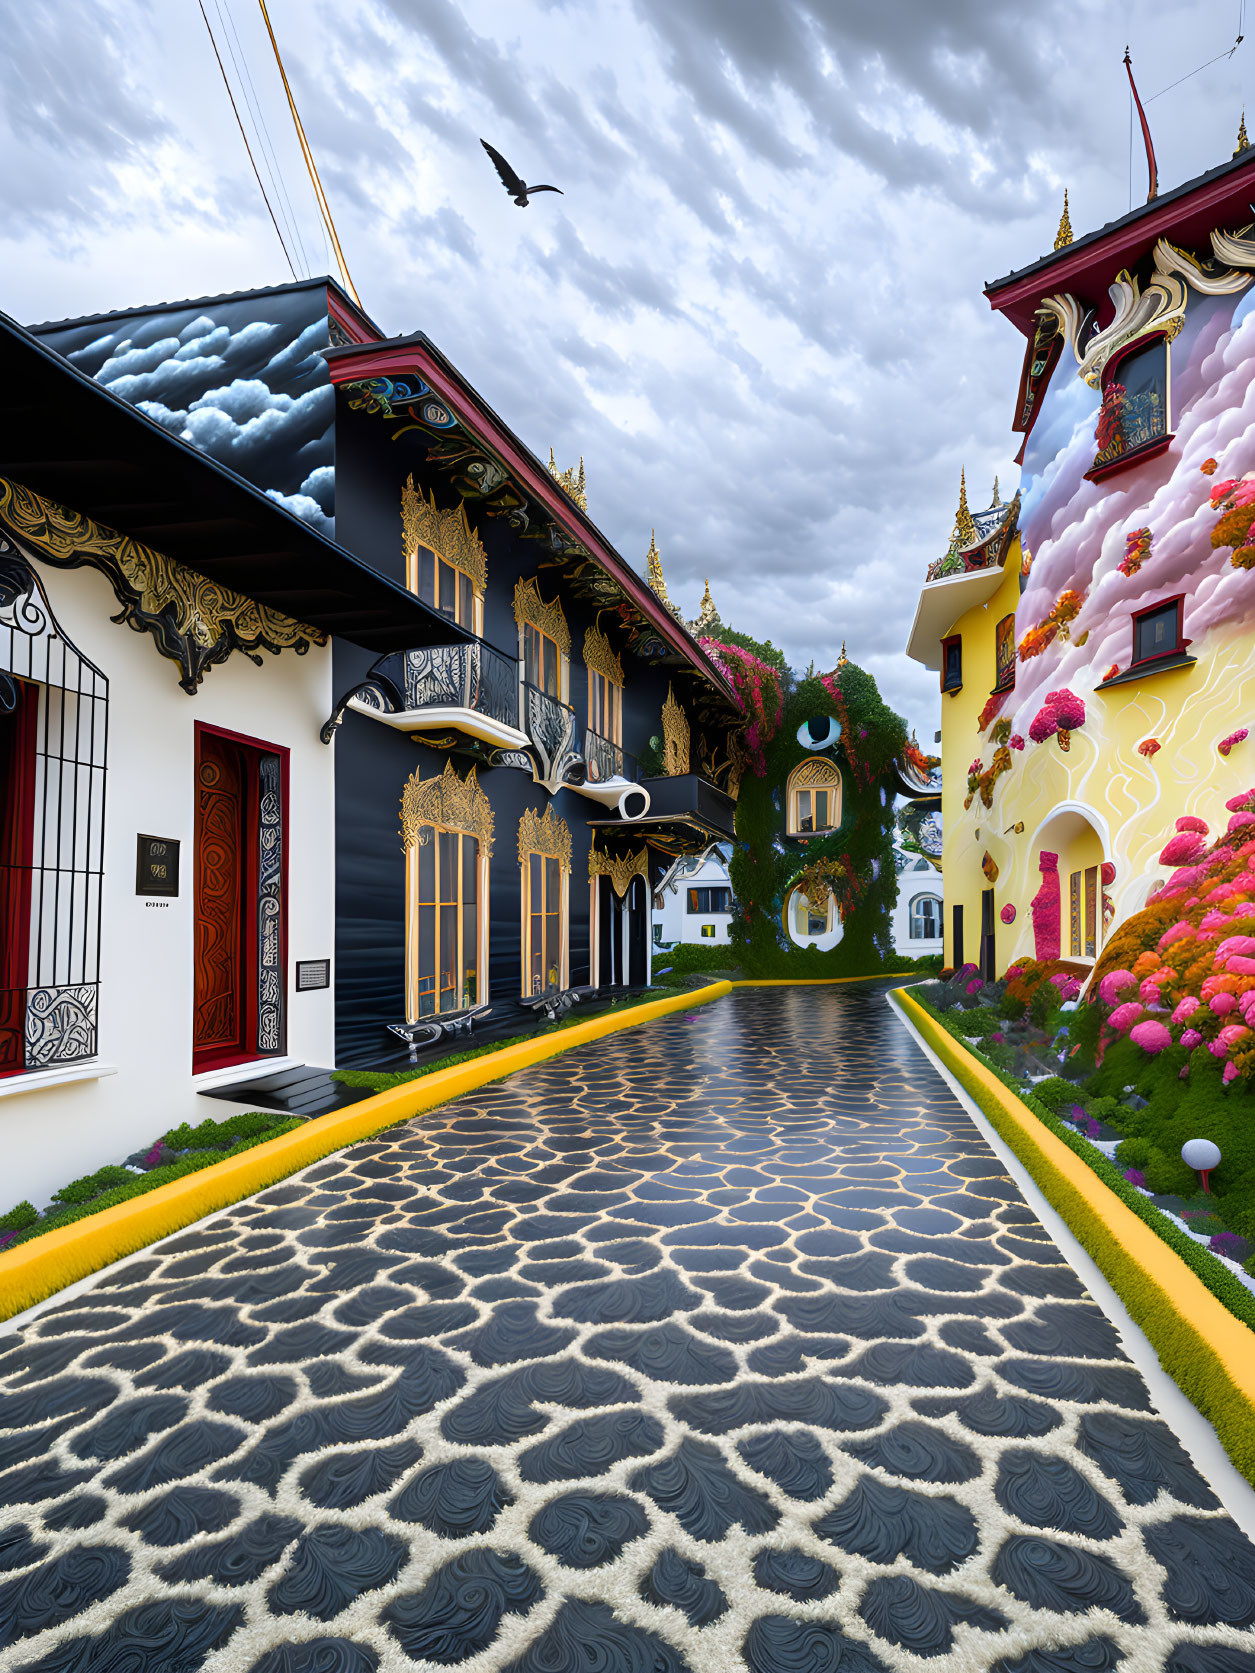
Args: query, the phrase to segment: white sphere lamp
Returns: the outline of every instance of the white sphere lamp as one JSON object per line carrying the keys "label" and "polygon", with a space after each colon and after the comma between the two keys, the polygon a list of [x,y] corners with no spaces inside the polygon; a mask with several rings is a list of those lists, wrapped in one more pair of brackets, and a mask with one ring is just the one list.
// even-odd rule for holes
{"label": "white sphere lamp", "polygon": [[1210,1193],[1209,1176],[1211,1172],[1221,1162],[1221,1151],[1215,1143],[1205,1139],[1194,1139],[1186,1142],[1181,1151],[1181,1156],[1186,1165],[1198,1172],[1205,1192]]}

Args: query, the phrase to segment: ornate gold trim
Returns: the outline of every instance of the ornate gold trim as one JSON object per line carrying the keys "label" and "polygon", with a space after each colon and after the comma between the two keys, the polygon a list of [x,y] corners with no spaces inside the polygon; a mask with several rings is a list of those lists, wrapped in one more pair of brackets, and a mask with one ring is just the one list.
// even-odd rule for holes
{"label": "ornate gold trim", "polygon": [[531,809],[526,810],[520,820],[518,831],[518,857],[521,865],[531,853],[558,860],[564,870],[570,870],[572,861],[572,845],[570,829],[564,821],[554,815],[551,804],[546,806],[543,816],[539,816]]}
{"label": "ornate gold trim", "polygon": [[518,581],[514,592],[513,605],[516,622],[521,629],[526,622],[554,640],[564,655],[569,657],[571,649],[571,636],[560,603],[556,597],[551,604],[541,599],[535,576]]}
{"label": "ornate gold trim", "polygon": [[483,598],[486,588],[487,564],[486,553],[477,533],[469,524],[464,502],[452,509],[442,510],[436,506],[434,490],[429,501],[416,487],[411,472],[403,486],[401,500],[402,541],[408,576],[419,546],[427,547],[455,569],[469,578],[476,595]]}
{"label": "ornate gold trim", "polygon": [[439,777],[421,780],[418,768],[404,784],[401,801],[401,832],[404,849],[417,847],[419,825],[433,825],[475,836],[479,841],[481,858],[488,860],[492,855],[495,823],[488,797],[477,782],[476,768],[472,767],[465,780],[460,779],[452,764],[448,763]]}
{"label": "ornate gold trim", "polygon": [[644,848],[636,854],[622,859],[614,859],[600,851],[595,846],[590,849],[588,867],[590,881],[599,876],[609,877],[616,896],[624,897],[634,876],[640,875],[648,882],[648,853]]}
{"label": "ornate gold trim", "polygon": [[667,776],[679,776],[690,773],[690,726],[684,711],[674,697],[670,683],[661,716],[664,744],[664,768]]}
{"label": "ornate gold trim", "polygon": [[578,475],[574,467],[561,470],[557,466],[553,449],[551,446],[548,467],[550,473],[576,505],[583,511],[587,511],[585,470],[583,457],[580,455]]}
{"label": "ornate gold trim", "polygon": [[594,626],[586,631],[583,644],[583,659],[587,668],[600,674],[612,683],[622,688],[625,682],[622,664],[606,635]]}
{"label": "ornate gold trim", "polygon": [[787,788],[792,792],[800,789],[819,788],[827,788],[840,783],[840,770],[831,762],[822,758],[811,757],[801,762],[790,775]]}
{"label": "ornate gold trim", "polygon": [[204,577],[172,559],[77,512],[46,499],[19,484],[0,477],[0,516],[16,536],[28,541],[38,557],[59,568],[94,567],[106,575],[123,610],[116,619],[153,636],[161,653],[177,663],[183,671],[182,687],[191,693],[197,689],[207,668],[238,650],[260,665],[259,648],[277,654],[288,647],[303,655],[312,645],[326,645],[327,635]]}

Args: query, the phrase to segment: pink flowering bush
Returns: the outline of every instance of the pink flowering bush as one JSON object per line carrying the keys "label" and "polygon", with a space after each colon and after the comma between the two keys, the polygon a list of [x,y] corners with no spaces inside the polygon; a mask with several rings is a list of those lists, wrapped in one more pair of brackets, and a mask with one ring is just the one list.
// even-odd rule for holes
{"label": "pink flowering bush", "polygon": [[758,778],[766,777],[765,751],[778,729],[783,711],[783,696],[778,671],[741,647],[704,638],[698,641],[701,648],[726,677],[742,713],[744,724],[744,744],[749,766]]}
{"label": "pink flowering bush", "polygon": [[1173,1044],[1172,1034],[1162,1021],[1145,1019],[1133,1025],[1129,1032],[1129,1037],[1138,1045],[1151,1054],[1156,1054]]}

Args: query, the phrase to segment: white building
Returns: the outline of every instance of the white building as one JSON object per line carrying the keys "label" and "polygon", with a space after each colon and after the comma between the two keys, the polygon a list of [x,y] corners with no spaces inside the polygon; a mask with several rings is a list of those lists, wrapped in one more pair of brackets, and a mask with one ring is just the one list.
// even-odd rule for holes
{"label": "white building", "polygon": [[663,876],[654,895],[653,938],[655,946],[670,946],[682,942],[716,944],[729,942],[732,911],[732,891],[728,871],[731,849],[730,844],[715,844],[702,855],[678,858]]}

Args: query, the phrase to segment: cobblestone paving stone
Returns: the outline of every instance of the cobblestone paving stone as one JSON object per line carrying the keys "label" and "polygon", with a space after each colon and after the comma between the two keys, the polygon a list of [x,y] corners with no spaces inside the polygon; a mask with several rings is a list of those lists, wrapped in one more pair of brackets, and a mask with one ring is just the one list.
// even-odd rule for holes
{"label": "cobblestone paving stone", "polygon": [[1160,1418],[1116,1336],[962,1109],[874,988],[755,991],[585,1047],[358,1146],[126,1264],[0,1344],[0,1667],[52,1673],[349,1673],[457,1666],[475,1673],[882,1673],[1255,1673],[1255,1554]]}

